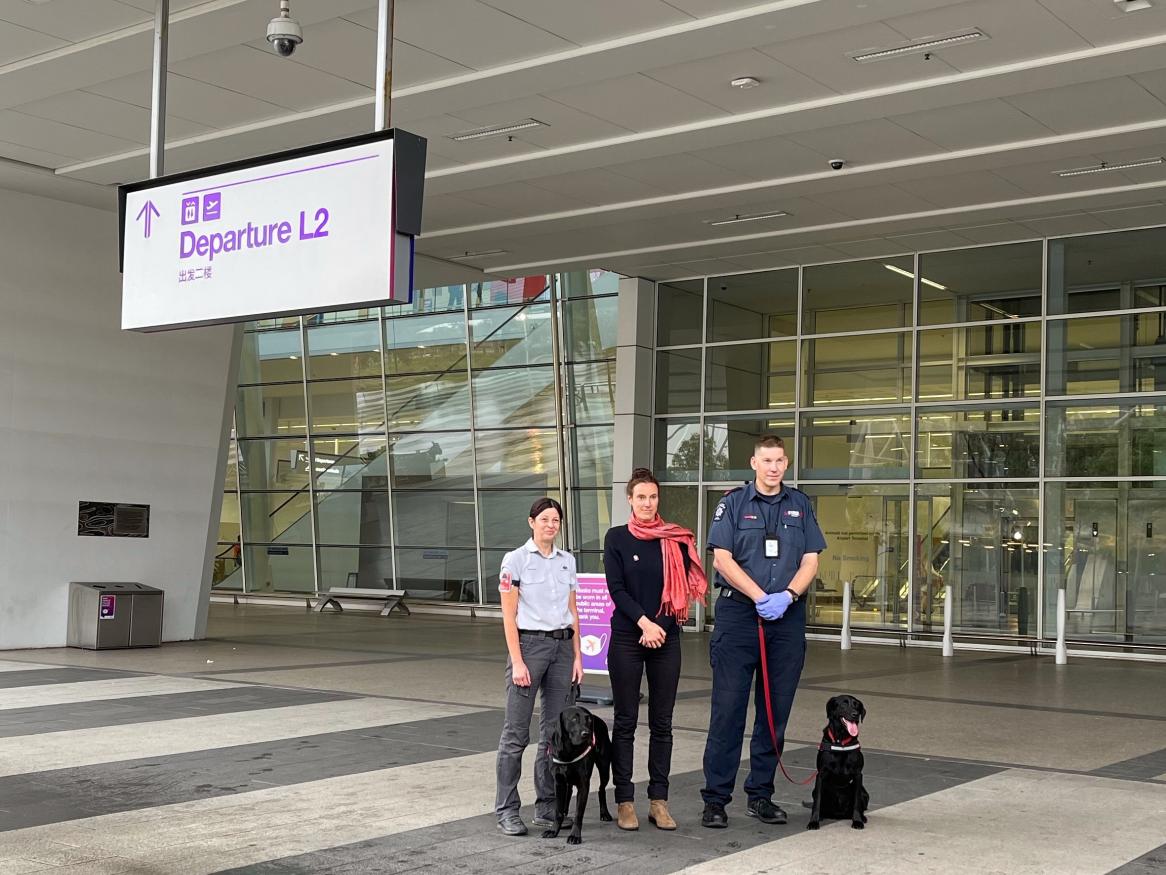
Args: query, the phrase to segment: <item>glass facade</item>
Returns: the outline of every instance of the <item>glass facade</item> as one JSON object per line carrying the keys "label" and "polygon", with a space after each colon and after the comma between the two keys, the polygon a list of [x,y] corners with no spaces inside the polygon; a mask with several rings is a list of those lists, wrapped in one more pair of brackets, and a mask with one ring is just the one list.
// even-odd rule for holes
{"label": "glass facade", "polygon": [[840,624],[844,581],[853,586],[852,624],[857,628],[922,638],[940,635],[949,585],[956,634],[1014,644],[1055,637],[1057,590],[1066,590],[1069,640],[1107,645],[1166,645],[1166,490],[1166,228],[1022,242],[677,281],[658,284],[653,448],[665,515],[698,527],[702,541],[720,495],[748,478],[753,438],[766,431],[781,434],[792,461],[786,478],[810,495],[829,544],[810,595],[810,622],[823,628]]}
{"label": "glass facade", "polygon": [[246,324],[214,578],[217,589],[234,592],[311,594],[335,586],[407,589],[413,599],[478,604],[496,600],[500,556],[528,538],[527,513],[534,498],[551,494],[566,507],[565,544],[579,556],[581,568],[600,565],[602,535],[610,525],[618,276],[602,270],[418,290],[411,304],[263,321]]}

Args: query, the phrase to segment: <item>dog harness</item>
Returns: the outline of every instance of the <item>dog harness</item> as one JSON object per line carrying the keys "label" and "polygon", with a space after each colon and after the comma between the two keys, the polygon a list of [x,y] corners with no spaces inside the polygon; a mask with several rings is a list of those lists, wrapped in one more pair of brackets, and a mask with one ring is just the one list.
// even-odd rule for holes
{"label": "dog harness", "polygon": [[827,746],[824,742],[819,744],[819,750],[829,750],[837,752],[846,752],[860,749],[861,745],[858,741],[857,737],[847,735],[840,743],[835,737],[831,728],[827,727],[826,731],[832,743]]}
{"label": "dog harness", "polygon": [[595,748],[595,736],[593,732],[591,742],[585,750],[579,755],[573,759],[564,761],[556,758],[548,745],[548,753],[553,763],[562,765],[575,763],[587,756]]}

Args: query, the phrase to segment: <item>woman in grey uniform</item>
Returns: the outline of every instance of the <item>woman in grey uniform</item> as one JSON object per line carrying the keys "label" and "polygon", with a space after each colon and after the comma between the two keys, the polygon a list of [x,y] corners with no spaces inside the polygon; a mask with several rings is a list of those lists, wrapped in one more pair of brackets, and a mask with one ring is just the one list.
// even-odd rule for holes
{"label": "woman in grey uniform", "polygon": [[535,759],[536,810],[533,825],[552,827],[555,808],[555,790],[548,749],[551,733],[569,694],[571,683],[583,681],[576,599],[576,564],[573,556],[553,544],[563,520],[562,506],[552,498],[540,498],[532,505],[528,521],[533,535],[525,544],[502,558],[499,587],[508,657],[506,672],[506,714],[498,750],[496,808],[498,827],[505,835],[524,836],[528,829],[519,816],[520,800],[517,788],[520,778],[523,752],[528,744],[535,694],[541,690],[540,742]]}

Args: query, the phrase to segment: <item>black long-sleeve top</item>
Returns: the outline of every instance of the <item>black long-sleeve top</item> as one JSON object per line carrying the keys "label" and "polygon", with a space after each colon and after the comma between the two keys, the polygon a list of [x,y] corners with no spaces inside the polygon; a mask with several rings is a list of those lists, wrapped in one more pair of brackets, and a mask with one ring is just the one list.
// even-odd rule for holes
{"label": "black long-sleeve top", "polygon": [[[611,527],[606,534],[604,545],[604,567],[607,585],[615,608],[611,621],[612,630],[641,634],[637,621],[645,615],[670,635],[678,633],[678,625],[672,615],[659,615],[663,590],[663,549],[661,540],[641,540],[633,536],[626,526]],[[685,568],[689,558],[684,556]]]}

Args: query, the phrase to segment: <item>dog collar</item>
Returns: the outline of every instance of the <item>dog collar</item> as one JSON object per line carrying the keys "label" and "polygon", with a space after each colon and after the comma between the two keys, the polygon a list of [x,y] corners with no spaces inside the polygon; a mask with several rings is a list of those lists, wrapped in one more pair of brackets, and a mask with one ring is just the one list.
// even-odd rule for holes
{"label": "dog collar", "polygon": [[856,737],[847,736],[840,742],[835,738],[832,730],[828,726],[826,732],[830,740],[831,744],[828,745],[824,742],[820,744],[819,749],[822,750],[828,749],[836,752],[845,752],[857,750],[862,748]]}
{"label": "dog collar", "polygon": [[548,749],[548,753],[553,763],[558,764],[571,764],[579,761],[588,755],[595,748],[595,737],[593,733],[591,742],[585,750],[578,756],[570,760],[561,760],[555,757],[552,752]]}

